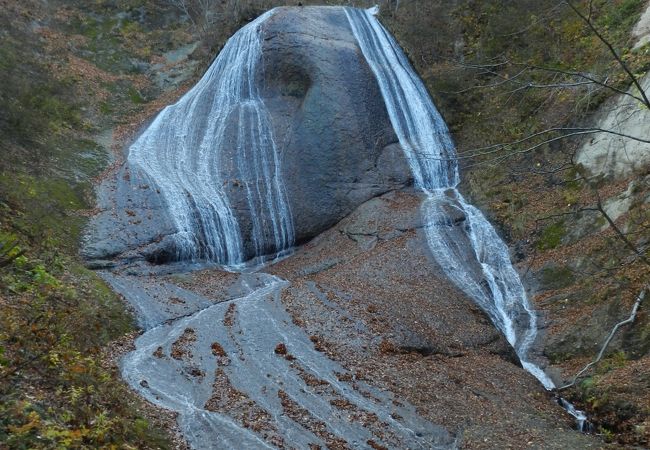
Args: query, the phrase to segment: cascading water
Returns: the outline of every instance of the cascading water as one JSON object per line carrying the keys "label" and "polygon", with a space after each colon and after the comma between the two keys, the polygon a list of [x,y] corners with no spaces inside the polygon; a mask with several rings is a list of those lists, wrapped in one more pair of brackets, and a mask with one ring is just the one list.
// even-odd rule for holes
{"label": "cascading water", "polygon": [[[165,108],[130,148],[128,160],[132,167],[158,187],[166,202],[177,231],[174,238],[178,259],[205,259],[229,265],[241,264],[245,258],[241,227],[223,185],[243,180],[252,228],[251,237],[256,255],[260,256],[270,249],[282,250],[292,246],[294,239],[293,223],[282,180],[278,151],[273,135],[269,113],[260,95],[256,76],[261,58],[260,26],[273,14],[271,10],[249,24],[232,37],[201,80],[175,104]],[[421,209],[428,222],[426,233],[431,252],[451,280],[482,307],[516,350],[525,368],[550,389],[554,385],[541,369],[526,358],[536,335],[536,316],[530,307],[520,280],[510,262],[507,247],[480,211],[467,203],[455,187],[460,183],[454,147],[446,126],[423,85],[396,42],[373,15],[375,11],[346,8],[346,13],[355,36],[380,86],[391,121],[409,163],[417,186],[428,195]],[[225,179],[226,172],[234,175],[238,180]],[[463,227],[454,226],[454,219],[464,223]]]}
{"label": "cascading water", "polygon": [[[364,11],[346,7],[346,14],[359,45],[379,84],[392,123],[413,173],[416,185],[428,195],[422,206],[422,215],[428,220],[425,229],[430,250],[448,277],[484,310],[515,350],[524,368],[541,382],[547,390],[555,389],[554,383],[539,366],[529,360],[529,351],[537,336],[537,318],[529,303],[522,283],[510,260],[508,249],[491,225],[479,210],[466,202],[458,190],[459,178],[454,146],[447,126],[435,107],[424,86],[395,40],[375,17],[378,11],[377,7]],[[558,402],[570,414],[575,417],[580,431],[586,430],[586,415],[561,397]]]}
{"label": "cascading water", "polygon": [[[247,255],[243,220],[223,184],[233,181],[224,178],[224,172],[243,178],[255,257],[289,248],[294,240],[293,222],[281,178],[279,159],[268,112],[258,92],[255,78],[261,58],[260,27],[273,14],[271,10],[235,34],[198,84],[177,103],[164,109],[130,149],[129,163],[136,176],[159,188],[178,232],[173,236],[180,260],[206,259],[224,264],[238,274],[238,281],[209,299],[167,281],[157,282],[152,272],[104,273],[105,279],[135,305],[146,332],[135,341],[136,349],[122,359],[121,373],[131,387],[154,404],[175,411],[184,436],[191,448],[206,449],[339,447],[343,438],[357,448],[359,443],[384,442],[392,448],[455,448],[455,438],[444,429],[421,418],[414,407],[403,401],[397,402],[393,394],[366,384],[320,351],[286,311],[279,295],[288,282],[266,273],[245,273],[243,262]],[[278,357],[277,342],[286,342],[287,358]],[[239,407],[247,413],[241,420]]]}
{"label": "cascading water", "polygon": [[[128,162],[141,176],[157,186],[163,196],[178,232],[173,236],[178,260],[203,259],[229,265],[241,263],[245,259],[241,228],[224,186],[231,182],[243,186],[252,225],[251,237],[256,255],[287,249],[294,241],[293,223],[282,180],[277,148],[273,135],[269,113],[260,95],[255,77],[261,58],[260,26],[273,12],[268,12],[243,28],[231,38],[201,80],[175,104],[165,108],[130,148]],[[225,179],[225,172],[234,175],[236,179]]]}
{"label": "cascading water", "polygon": [[[240,225],[223,185],[235,181],[223,178],[226,172],[243,179],[252,226],[251,237],[256,255],[262,255],[269,248],[280,250],[290,247],[294,240],[292,218],[282,181],[280,163],[269,116],[255,79],[261,59],[260,27],[274,12],[269,11],[240,30],[227,44],[201,80],[175,104],[165,108],[130,148],[128,162],[160,189],[177,230],[174,238],[178,259],[205,259],[229,265],[241,264],[245,259]],[[410,166],[417,186],[428,195],[422,206],[423,215],[428,218],[427,239],[434,257],[452,281],[481,306],[515,349],[524,367],[550,389],[555,386],[540,368],[528,360],[528,352],[536,336],[537,324],[520,280],[510,261],[507,247],[479,210],[467,203],[457,189],[459,178],[454,146],[448,130],[421,81],[396,42],[374,16],[376,10],[345,9],[354,34],[379,84],[391,121]]]}
{"label": "cascading water", "polygon": [[[290,248],[294,241],[293,221],[282,179],[278,150],[273,135],[269,112],[261,97],[256,78],[261,60],[261,25],[274,13],[270,11],[241,29],[227,44],[199,83],[175,104],[165,108],[130,148],[128,161],[133,170],[160,190],[177,231],[173,236],[178,260],[205,259],[231,266],[239,266],[246,258],[244,238],[250,233],[254,255]],[[306,447],[315,438],[287,419],[275,393],[282,388],[307,408],[322,412],[336,432],[362,443],[371,437],[366,429],[338,419],[330,403],[312,399],[309,389],[294,376],[280,381],[264,376],[269,370],[279,374],[285,369],[272,350],[276,342],[286,340],[292,355],[334,386],[335,394],[381,418],[393,428],[396,441],[414,449],[422,444],[422,428],[430,431],[428,448],[449,445],[450,437],[406,411],[400,411],[401,424],[389,413],[395,405],[380,393],[357,395],[352,387],[338,381],[335,374],[344,370],[313,349],[304,332],[293,326],[278,297],[284,281],[261,275],[259,285],[246,286],[243,296],[213,305],[206,299],[190,297],[181,303],[191,309],[175,320],[154,320],[153,327],[137,341],[137,349],[124,360],[122,371],[131,386],[153,402],[179,412],[183,429],[195,448],[266,446],[259,437],[233,423],[226,415],[205,408],[213,382],[206,374],[215,373],[214,346],[216,336],[230,354],[241,354],[219,368],[248,395],[265,408],[280,425],[279,430]],[[554,385],[544,372],[527,358],[536,334],[536,317],[527,300],[523,286],[509,259],[507,247],[480,211],[467,203],[457,189],[459,178],[454,146],[446,125],[397,43],[373,16],[373,12],[346,8],[345,12],[356,39],[379,84],[394,129],[407,158],[417,186],[427,194],[421,210],[427,219],[426,236],[434,257],[450,279],[483,308],[517,352],[524,367],[550,390]],[[200,376],[186,377],[187,361],[160,357],[163,352],[171,354],[176,341],[189,330],[193,332],[192,351],[185,355]],[[242,184],[251,231],[244,234],[236,206],[224,185],[235,182]],[[225,317],[233,304],[237,304],[239,334],[215,324],[228,322]],[[111,283],[130,292],[121,279],[114,278]]]}
{"label": "cascading water", "polygon": [[554,388],[554,384],[542,369],[528,359],[528,353],[537,333],[536,315],[530,306],[522,284],[510,261],[507,247],[480,211],[467,203],[457,189],[459,178],[453,143],[445,123],[432,102],[424,86],[393,37],[387,32],[375,17],[376,9],[365,11],[346,7],[346,14],[359,45],[379,84],[393,126],[412,170],[416,185],[426,193],[427,198],[422,207],[423,216],[427,218],[426,234],[429,246],[436,260],[451,280],[472,299],[483,308],[516,351],[525,369],[535,376],[548,390]]}

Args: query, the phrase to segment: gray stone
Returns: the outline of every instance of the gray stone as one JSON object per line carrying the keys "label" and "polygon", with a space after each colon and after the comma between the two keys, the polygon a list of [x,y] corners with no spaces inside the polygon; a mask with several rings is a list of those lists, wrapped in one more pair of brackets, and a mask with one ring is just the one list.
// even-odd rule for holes
{"label": "gray stone", "polygon": [[[410,171],[391,125],[378,85],[357,44],[342,8],[311,7],[307,8],[279,8],[262,26],[263,51],[257,79],[264,102],[271,113],[274,138],[279,149],[283,179],[294,223],[296,243],[302,243],[334,225],[366,200],[413,183]],[[147,180],[125,165],[115,178],[105,186],[102,205],[107,210],[91,225],[84,254],[89,259],[110,257],[120,254],[129,258],[136,256],[158,262],[174,259],[173,239],[164,238],[176,232],[166,211],[165,202],[155,188],[155,180]],[[251,238],[252,226],[250,206],[243,186],[253,184],[255,180],[243,180],[226,164],[219,168],[223,179],[234,180],[224,188],[240,226],[247,259],[255,256]],[[234,146],[219,157],[220,161],[230,161],[237,150]],[[226,134],[236,129],[237,114],[233,114],[233,127],[227,127]],[[272,253],[282,249],[264,248],[264,252]]]}
{"label": "gray stone", "polygon": [[[646,193],[650,184],[650,174],[644,177],[635,179],[630,182],[626,190],[620,194],[607,199],[603,201],[603,207],[608,216],[614,221],[616,221],[623,216],[633,210],[639,205],[650,202],[650,194]],[[591,234],[603,231],[610,227],[609,223],[599,211],[589,210],[577,212],[574,219],[571,223],[571,227],[567,230],[566,243],[571,244]],[[627,223],[624,221],[618,225],[624,233],[627,231]]]}
{"label": "gray stone", "polygon": [[410,172],[389,120],[379,88],[352,34],[343,10],[339,8],[280,8],[265,25],[263,54],[264,74],[262,81],[266,103],[272,111],[276,141],[283,144],[282,155],[285,182],[296,228],[296,238],[300,242],[334,225],[360,204],[371,198],[410,183]]}
{"label": "gray stone", "polygon": [[636,40],[634,47],[634,49],[638,49],[644,46],[650,42],[650,3],[640,18],[632,32],[633,36]]}
{"label": "gray stone", "polygon": [[[577,152],[577,162],[585,168],[590,174],[616,178],[624,178],[634,173],[646,171],[650,165],[650,144],[633,139],[619,136],[609,133],[595,133]],[[619,95],[604,103],[595,119],[595,127],[638,138],[648,141],[650,134],[650,110],[633,97]],[[639,81],[646,93],[650,93],[650,75],[646,75]],[[638,96],[638,91],[631,88],[630,93]]]}

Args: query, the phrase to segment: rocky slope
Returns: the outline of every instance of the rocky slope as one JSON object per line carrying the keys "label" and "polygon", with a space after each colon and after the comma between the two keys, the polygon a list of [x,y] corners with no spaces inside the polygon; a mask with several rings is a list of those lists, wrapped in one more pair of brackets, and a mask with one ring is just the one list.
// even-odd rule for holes
{"label": "rocky slope", "polygon": [[[235,274],[212,269],[177,272],[182,266],[151,266],[144,263],[106,275],[108,281],[139,309],[145,304],[149,315],[141,315],[146,333],[136,341],[136,350],[123,361],[122,371],[129,383],[149,400],[179,412],[181,425],[193,446],[232,445],[232,439],[260,439],[256,445],[283,446],[298,442],[344,449],[356,442],[373,447],[446,448],[454,442],[464,448],[557,448],[602,448],[602,442],[573,430],[574,422],[533,377],[521,368],[511,348],[482,311],[447,281],[427,254],[420,214],[421,195],[413,192],[392,192],[364,203],[347,218],[283,260],[254,274]],[[209,445],[205,434],[218,437]],[[404,428],[414,430],[414,437],[404,434]]]}
{"label": "rocky slope", "polygon": [[[605,133],[593,137],[578,150],[576,161],[581,166],[592,176],[601,176],[613,179],[625,179],[633,175],[644,174],[650,165],[650,143],[642,141],[648,141],[648,122],[650,122],[650,111],[638,100],[632,97],[638,90],[634,87],[628,91],[629,95],[618,95],[602,106],[593,121],[596,127],[622,134],[623,136]],[[638,81],[645,92],[650,92],[650,76],[646,75]],[[625,136],[630,136],[641,140],[632,139]]]}
{"label": "rocky slope", "polygon": [[[255,239],[264,234],[255,228],[257,222],[266,223],[276,219],[265,207],[271,197],[286,198],[286,208],[291,211],[293,239],[303,242],[339,221],[360,203],[385,192],[409,184],[411,176],[391,126],[376,81],[361,55],[342,8],[305,8],[281,8],[261,26],[262,60],[252,69],[251,80],[269,117],[271,135],[263,138],[274,142],[282,166],[272,178],[281,184],[281,194],[273,194],[265,201],[255,201],[251,191],[266,193],[261,166],[269,164],[258,155],[242,153],[261,132],[250,132],[244,123],[248,113],[240,105],[224,112],[220,110],[229,97],[218,97],[216,90],[242,82],[227,71],[238,62],[230,61],[223,68],[216,62],[201,81],[201,95],[192,100],[191,106],[174,105],[164,112],[168,124],[161,125],[160,130],[173,130],[162,138],[146,136],[146,142],[135,141],[132,153],[144,147],[155,149],[146,158],[159,158],[166,169],[156,173],[161,178],[180,167],[191,168],[185,183],[171,194],[166,191],[167,179],[153,179],[136,158],[129,157],[116,178],[104,185],[100,206],[104,212],[94,219],[83,254],[90,259],[104,259],[123,252],[125,258],[143,257],[152,260],[173,259],[176,253],[174,235],[180,232],[165,209],[169,203],[181,208],[165,195],[187,196],[196,211],[215,207],[202,204],[201,196],[222,195],[226,197],[239,229],[246,259],[256,256],[254,252],[271,253],[281,250],[272,239],[260,249],[253,248]],[[222,185],[220,193],[206,193],[187,185],[191,179],[202,176],[203,171],[192,164],[214,165],[204,182]],[[184,148],[209,149],[179,156],[178,145]],[[207,241],[206,235],[197,229],[194,240]],[[200,159],[207,151],[219,155],[212,159]],[[224,134],[214,140],[215,126]],[[229,115],[216,125],[221,113]],[[179,143],[175,140],[178,135],[186,136]],[[267,145],[260,141],[256,147]]]}
{"label": "rocky slope", "polygon": [[[428,86],[452,130],[464,162],[464,191],[501,229],[532,298],[545,318],[545,350],[557,382],[566,382],[595,357],[615,324],[629,317],[632,306],[650,276],[649,270],[641,255],[648,256],[647,144],[602,133],[562,138],[556,128],[580,129],[610,127],[613,132],[633,131],[647,141],[648,131],[643,120],[648,110],[640,101],[628,101],[614,91],[639,93],[606,44],[595,35],[598,31],[635,77],[647,84],[648,46],[642,38],[648,3],[642,0],[605,3],[571,2],[593,28],[565,3],[523,1],[506,5],[480,2],[422,5],[414,11],[406,1],[397,9],[384,9],[383,15]],[[592,415],[597,433],[620,444],[648,446],[647,350],[648,316],[642,304],[633,324],[620,327],[602,361],[577,382],[577,386],[564,392]],[[599,203],[635,249],[626,244],[598,209]],[[601,87],[581,75],[612,87]]]}
{"label": "rocky slope", "polygon": [[[76,237],[90,211],[88,183],[110,159],[111,135],[118,151],[151,114],[177,99],[196,65],[205,67],[214,51],[241,21],[256,14],[255,7],[239,16],[225,15],[214,36],[203,36],[204,46],[195,44],[200,36],[188,33],[191,24],[165,3],[151,2],[3,2],[3,23],[0,70],[21,68],[5,77],[12,89],[1,89],[3,105],[28,105],[28,109],[4,108],[0,115],[3,134],[7,124],[22,124],[3,136],[1,232],[20,237],[20,248],[27,251],[27,265],[2,268],[3,331],[0,358],[3,374],[9,367],[13,397],[0,408],[3,440],[34,446],[65,441],[71,444],[125,440],[141,447],[165,446],[150,434],[148,424],[122,407],[121,401],[133,402],[105,373],[94,370],[96,349],[59,339],[72,329],[93,346],[125,332],[123,311],[94,275],[83,270],[75,259]],[[561,378],[567,380],[597,352],[604,337],[615,323],[624,318],[649,273],[629,255],[603,220],[589,211],[567,211],[566,205],[594,206],[593,193],[577,184],[572,169],[548,174],[539,169],[562,167],[563,154],[573,151],[574,143],[501,164],[469,167],[465,188],[500,225],[524,274],[532,274],[527,283],[548,319],[546,352]],[[576,111],[589,113],[601,101],[599,93],[586,95],[580,88],[529,96],[500,97],[502,90],[451,93],[494,80],[488,72],[475,79],[472,70],[451,68],[453,82],[444,73],[450,65],[434,55],[477,61],[507,40],[509,56],[529,58],[535,63],[568,60],[579,70],[618,76],[616,70],[602,66],[592,50],[599,47],[567,11],[558,21],[548,1],[510,4],[466,2],[425,3],[402,0],[397,10],[392,1],[383,11],[385,21],[396,34],[448,117],[462,150],[508,140],[534,123],[571,122]],[[375,387],[385,386],[423,410],[421,415],[453,432],[470,424],[463,441],[472,446],[494,447],[492,439],[507,439],[513,430],[498,424],[535,425],[539,416],[546,419],[529,434],[531,445],[556,445],[549,427],[558,425],[557,410],[521,371],[490,350],[484,339],[461,339],[456,345],[439,328],[435,336],[446,343],[440,354],[428,347],[436,328],[413,330],[416,318],[393,329],[393,318],[401,314],[387,309],[392,319],[378,318],[371,298],[359,289],[359,317],[378,330],[390,327],[383,350],[364,332],[371,357],[361,357],[358,350],[334,331],[328,332],[332,357],[355,369],[367,363]],[[648,317],[643,307],[634,324],[621,330],[605,360],[570,395],[595,418],[598,433],[607,439],[644,447],[648,441]],[[624,179],[609,179],[599,187],[606,207],[645,252],[647,245],[647,175],[642,165]],[[623,55],[639,73],[647,69],[647,47],[627,38],[644,6],[642,1],[617,1],[596,9],[594,16],[621,49],[638,48]],[[490,415],[458,406],[466,396],[495,414],[509,393],[485,379],[504,375],[473,369],[484,358],[516,375],[515,389],[525,385],[530,405],[518,405],[521,416]],[[305,298],[283,300],[292,316],[320,323],[323,317],[311,317],[319,298],[305,281],[346,266],[332,256],[308,273],[301,273],[287,261],[277,267],[313,300],[305,309]],[[346,248],[360,244],[359,256],[377,250],[362,247],[396,241],[363,226],[326,234]],[[427,407],[432,402],[446,402],[441,393],[417,388],[441,363],[452,369],[439,376],[457,401],[445,403],[453,418]],[[58,308],[45,324],[37,295],[58,298],[60,293],[77,292],[63,303],[73,309]],[[193,290],[227,276],[213,273],[184,286],[185,275],[178,275],[171,281]],[[594,442],[566,431],[571,424],[567,416],[560,437],[577,449]],[[482,315],[474,310],[479,326],[463,314],[448,313],[465,325],[491,333]],[[37,94],[24,72],[38,80],[62,76]],[[97,408],[80,408],[78,392],[84,392]],[[169,319],[184,309],[183,304],[173,303],[164,314]],[[109,433],[99,427],[96,417],[110,417]],[[457,373],[467,374],[475,391],[462,390],[464,381]],[[333,293],[328,310],[337,310],[338,303],[350,307]],[[49,342],[64,343],[45,352],[35,344]],[[67,388],[65,397],[54,393],[61,382]],[[50,274],[67,283],[55,289]],[[16,112],[39,120],[16,121]],[[27,56],[33,52],[42,65],[33,65]],[[15,51],[35,44],[37,51]],[[249,2],[266,7],[278,2]],[[398,291],[391,298],[411,298]],[[506,97],[506,109],[497,103]]]}
{"label": "rocky slope", "polygon": [[[506,430],[513,426],[529,430],[530,443],[551,447],[600,445],[567,430],[566,436],[548,433],[560,412],[534,383],[524,386],[525,375],[511,349],[476,306],[456,290],[435,267],[415,231],[423,227],[419,209],[422,198],[412,194],[396,193],[369,201],[335,228],[269,270],[280,278],[261,275],[230,278],[214,272],[187,275],[182,290],[172,278],[160,276],[181,266],[152,268],[141,260],[160,263],[165,260],[148,258],[149,249],[139,250],[137,244],[147,244],[147,226],[159,226],[169,200],[156,200],[156,185],[141,186],[144,179],[127,163],[115,178],[116,203],[99,219],[100,230],[127,230],[137,239],[126,259],[141,261],[104,274],[105,279],[133,305],[147,330],[123,362],[122,371],[131,386],[157,405],[179,412],[179,422],[192,447],[232,446],[237,436],[253,445],[283,445],[295,439],[305,445],[346,445],[361,441],[400,447],[450,446],[453,440],[463,440],[469,448],[501,442],[513,447],[522,436],[508,437]],[[341,204],[341,194],[354,192],[347,178],[366,186],[363,180],[386,167],[378,156],[358,166],[356,145],[341,150],[339,135],[346,131],[326,120],[291,122],[291,118],[311,115],[347,104],[347,98],[337,99],[344,86],[329,92],[325,85],[355,84],[371,76],[363,61],[350,72],[329,60],[361,54],[351,37],[332,41],[327,26],[345,24],[342,8],[282,8],[263,22],[256,21],[230,42],[234,47],[253,25],[258,29],[270,55],[262,52],[261,81],[275,125],[283,161],[288,161],[288,168],[282,167],[300,236],[311,227],[303,225],[303,203],[310,190],[291,187],[297,182],[307,182],[324,201]],[[448,393],[444,410],[453,419],[430,412],[437,401],[411,396],[406,386],[417,383],[434,392],[441,387],[423,380],[426,363],[414,374],[403,361],[396,365],[394,358],[434,356],[443,381],[459,370],[480,369],[467,375],[479,393],[491,382],[499,386],[520,385],[522,390],[513,390],[510,401],[521,406],[519,417],[533,417],[538,410],[525,408],[528,389],[537,390],[544,423],[537,428],[501,420],[503,426],[492,425],[492,436],[483,435],[489,426],[480,420],[475,431],[470,425],[476,399],[468,399],[462,389]],[[375,116],[385,117],[385,109],[369,116],[366,99],[372,98],[377,84],[364,82],[354,91],[355,107],[333,114],[334,124],[359,126]],[[372,393],[378,374],[407,383],[388,382],[400,390],[386,398]],[[323,230],[340,214],[330,207],[311,219]],[[361,430],[341,416],[346,411],[338,403],[374,420],[361,420]],[[283,369],[273,354],[284,355],[301,379]],[[312,157],[294,158],[296,147],[321,155],[315,165]],[[289,322],[277,295],[288,281],[282,298],[294,320]],[[325,408],[313,395],[324,396],[335,409]],[[378,140],[363,154],[384,151]],[[113,251],[116,247],[110,239],[99,246]],[[88,255],[96,257],[97,244],[91,241]],[[345,204],[358,205],[363,199],[352,196]],[[305,346],[307,335],[320,354]],[[387,189],[377,181],[368,185],[373,189]],[[390,321],[391,326],[385,331],[375,325]],[[441,420],[454,431],[437,429]],[[284,91],[291,91],[295,98],[282,99]],[[356,383],[362,380],[373,381],[361,389]],[[311,135],[325,137],[316,145]],[[412,401],[419,407],[418,416],[413,413]],[[175,105],[160,115],[168,118]],[[334,51],[338,56],[314,57]],[[378,122],[385,135],[387,122]],[[268,379],[257,375],[269,369]],[[138,140],[130,151],[139,151]],[[376,398],[368,404],[361,397]],[[326,138],[334,130],[337,139]],[[350,188],[340,192],[341,183]],[[242,400],[233,405],[233,396]],[[245,68],[255,67],[253,60]]]}

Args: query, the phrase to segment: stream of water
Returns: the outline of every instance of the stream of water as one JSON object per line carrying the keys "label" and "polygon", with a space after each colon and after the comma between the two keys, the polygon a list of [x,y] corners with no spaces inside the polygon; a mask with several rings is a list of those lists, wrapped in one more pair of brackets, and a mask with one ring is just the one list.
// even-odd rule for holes
{"label": "stream of water", "polygon": [[[421,419],[409,404],[399,410],[399,421],[390,414],[395,408],[391,395],[361,383],[341,380],[345,369],[316,350],[305,333],[291,321],[278,296],[286,281],[261,273],[243,275],[232,296],[217,303],[173,285],[145,286],[151,279],[105,273],[106,280],[138,308],[142,326],[148,331],[136,341],[136,350],[123,359],[122,373],[131,386],[152,402],[179,413],[179,423],[191,445],[197,448],[281,447],[285,439],[304,449],[311,444],[326,445],[339,436],[363,444],[381,432],[388,445],[412,448],[448,448],[453,444],[448,432]],[[240,268],[245,257],[241,225],[223,186],[231,181],[225,173],[248,180],[244,185],[256,254],[261,257],[268,248],[289,249],[295,242],[292,218],[282,181],[279,153],[273,136],[269,113],[254,81],[261,59],[260,26],[273,14],[272,10],[239,30],[228,42],[203,78],[179,102],[164,109],[129,149],[129,163],[160,188],[177,229],[175,237],[178,260],[205,260]],[[416,184],[427,196],[421,208],[426,221],[426,237],[433,256],[449,278],[487,313],[516,351],[524,367],[548,389],[555,387],[543,370],[528,358],[537,334],[537,320],[518,275],[510,262],[508,248],[480,211],[466,202],[458,190],[459,178],[454,145],[447,128],[422,83],[393,37],[383,28],[371,10],[344,9],[360,47],[379,84],[393,126],[411,168]],[[346,401],[361,417],[376,416],[376,423],[353,422],[331,405]],[[254,432],[231,419],[247,413],[256,414],[258,429]],[[295,361],[278,358],[273,349],[278,342],[284,342]],[[311,421],[312,428],[301,426],[291,417],[292,410]],[[308,383],[315,378],[325,386],[318,392]],[[325,422],[330,432],[320,432]],[[580,419],[579,410],[571,413]]]}
{"label": "stream of water", "polygon": [[[446,275],[484,310],[515,350],[524,368],[541,382],[547,390],[555,389],[554,383],[539,366],[529,359],[529,352],[537,336],[537,317],[531,306],[518,274],[512,265],[508,248],[481,211],[467,203],[457,188],[460,180],[454,145],[445,122],[435,107],[425,87],[394,38],[376,18],[377,9],[362,10],[346,7],[346,13],[355,36],[379,84],[392,123],[413,173],[416,185],[428,195],[421,212],[428,222],[425,228],[429,248]],[[562,398],[561,404],[576,419],[581,430],[584,426],[586,415]]]}
{"label": "stream of water", "polygon": [[[224,186],[233,181],[226,176],[249,181],[244,184],[252,228],[251,238],[258,257],[270,248],[280,250],[289,248],[294,242],[293,222],[282,180],[278,149],[274,139],[269,113],[259,92],[256,76],[261,59],[260,27],[274,12],[269,11],[238,31],[227,43],[201,80],[175,104],[165,108],[131,146],[128,158],[130,164],[159,188],[178,231],[174,236],[178,260],[204,259],[227,265],[241,264],[245,258],[241,226]],[[391,121],[410,166],[417,186],[428,195],[421,212],[427,219],[426,235],[432,253],[449,278],[482,307],[516,350],[525,368],[551,390],[553,383],[540,368],[529,360],[528,354],[537,332],[536,316],[531,308],[520,280],[510,261],[507,247],[480,211],[466,202],[458,190],[459,176],[454,146],[448,130],[424,86],[393,37],[385,30],[370,10],[346,8],[346,14],[357,41],[380,86]]]}
{"label": "stream of water", "polygon": [[508,248],[479,210],[466,202],[458,190],[459,178],[454,146],[445,122],[435,107],[426,89],[397,43],[374,16],[375,10],[362,10],[347,8],[346,12],[355,35],[366,59],[374,72],[385,100],[390,119],[412,170],[416,185],[426,193],[427,199],[422,206],[422,212],[427,221],[426,233],[429,246],[436,260],[450,279],[485,311],[515,349],[523,364],[547,389],[554,388],[553,383],[540,368],[528,360],[528,352],[537,334],[536,316],[530,305],[519,277],[510,261]]}
{"label": "stream of water", "polygon": [[262,255],[270,249],[288,249],[294,242],[293,222],[282,180],[277,146],[274,139],[269,112],[260,95],[256,77],[261,58],[260,26],[272,15],[269,11],[241,29],[229,40],[200,81],[176,103],[165,108],[130,147],[128,159],[131,166],[158,187],[166,202],[168,211],[177,229],[174,237],[177,260],[208,260],[228,265],[243,263],[244,249],[240,224],[225,188],[230,182],[243,186],[252,225],[251,237],[256,255]]}
{"label": "stream of water", "polygon": [[[137,267],[103,274],[105,280],[134,306],[145,333],[135,341],[136,350],[123,357],[121,371],[126,382],[150,402],[178,413],[178,424],[191,447],[199,449],[282,448],[340,447],[345,441],[355,448],[374,442],[394,448],[453,448],[455,439],[444,429],[421,418],[413,406],[397,401],[391,393],[366,384],[316,348],[304,330],[295,324],[281,303],[280,292],[289,282],[251,269],[238,274],[238,281],[222,295],[203,297],[153,273],[138,274]],[[270,11],[241,29],[228,42],[200,82],[175,104],[165,108],[130,148],[128,162],[162,192],[177,229],[175,240],[178,260],[203,260],[223,264],[228,271],[242,271],[245,267],[241,225],[223,184],[230,182],[225,173],[254,182],[244,183],[256,253],[263,261],[266,248],[285,250],[292,246],[294,238],[291,216],[282,182],[277,149],[270,124],[269,114],[255,84],[255,73],[261,60],[260,26],[274,13]],[[276,351],[278,343],[285,344],[286,358]],[[234,122],[236,130],[226,129]]]}
{"label": "stream of water", "polygon": [[[190,446],[199,449],[285,448],[330,448],[345,441],[358,449],[371,440],[393,448],[446,449],[454,448],[454,438],[443,428],[422,419],[413,406],[397,400],[393,394],[365,383],[316,348],[305,331],[294,323],[282,304],[279,293],[289,282],[265,273],[248,273],[232,274],[236,281],[219,293],[207,298],[147,273],[138,274],[130,273],[103,273],[105,280],[140,311],[140,323],[147,331],[136,340],[135,349],[122,360],[122,375],[131,387],[152,403],[178,413],[178,423]],[[285,344],[284,353],[278,354],[277,343]]]}

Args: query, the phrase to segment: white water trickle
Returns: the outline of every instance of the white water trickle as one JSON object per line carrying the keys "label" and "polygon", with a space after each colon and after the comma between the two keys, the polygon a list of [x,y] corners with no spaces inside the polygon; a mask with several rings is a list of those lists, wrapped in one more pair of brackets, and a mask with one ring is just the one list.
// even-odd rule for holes
{"label": "white water trickle", "polygon": [[580,410],[576,409],[574,405],[563,398],[558,398],[558,404],[563,407],[566,411],[576,419],[577,429],[581,432],[589,432],[590,423],[588,421],[585,412]]}
{"label": "white water trickle", "polygon": [[261,57],[260,25],[272,15],[272,10],[244,27],[230,39],[201,80],[175,104],[165,108],[129,149],[128,162],[139,174],[155,183],[164,197],[170,215],[177,230],[174,239],[178,259],[189,260],[203,259],[229,265],[240,264],[246,258],[241,227],[225,188],[229,182],[244,189],[252,227],[251,238],[256,255],[287,249],[294,241],[293,223],[282,180],[277,147],[273,135],[269,113],[260,95],[255,77]]}
{"label": "white water trickle", "polygon": [[420,79],[414,71],[398,44],[374,16],[377,11],[346,8],[346,14],[359,45],[378,82],[392,123],[413,173],[416,185],[426,193],[427,198],[422,207],[423,216],[427,219],[426,234],[429,246],[436,260],[451,280],[487,313],[497,328],[503,333],[518,355],[524,368],[537,378],[547,389],[554,389],[554,384],[541,368],[529,360],[528,352],[537,335],[537,321],[519,277],[511,263],[507,247],[480,211],[466,202],[458,190],[459,178],[454,146],[447,127]]}

